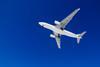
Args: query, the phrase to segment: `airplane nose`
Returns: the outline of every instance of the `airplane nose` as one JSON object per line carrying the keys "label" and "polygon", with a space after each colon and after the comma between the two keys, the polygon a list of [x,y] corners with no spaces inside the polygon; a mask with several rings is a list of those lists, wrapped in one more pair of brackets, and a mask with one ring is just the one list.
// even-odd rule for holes
{"label": "airplane nose", "polygon": [[47,23],[44,22],[39,22],[39,25],[43,26]]}
{"label": "airplane nose", "polygon": [[43,26],[43,22],[39,22],[39,25]]}

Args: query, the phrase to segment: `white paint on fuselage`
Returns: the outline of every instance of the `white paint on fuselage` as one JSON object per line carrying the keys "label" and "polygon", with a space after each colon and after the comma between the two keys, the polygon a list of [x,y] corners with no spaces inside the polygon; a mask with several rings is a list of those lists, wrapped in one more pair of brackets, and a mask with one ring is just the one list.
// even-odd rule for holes
{"label": "white paint on fuselage", "polygon": [[62,30],[58,28],[57,27],[47,23],[43,22],[39,22],[39,24],[45,28],[50,30],[56,33],[67,36],[74,38],[77,38],[78,36],[78,35],[66,30]]}

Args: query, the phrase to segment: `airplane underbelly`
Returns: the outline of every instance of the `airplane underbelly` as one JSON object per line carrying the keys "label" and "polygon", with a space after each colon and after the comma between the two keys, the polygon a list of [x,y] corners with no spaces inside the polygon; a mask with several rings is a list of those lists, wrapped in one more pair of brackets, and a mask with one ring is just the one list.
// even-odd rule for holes
{"label": "airplane underbelly", "polygon": [[65,30],[63,30],[63,35],[75,38],[77,38],[77,34],[75,34],[69,31]]}
{"label": "airplane underbelly", "polygon": [[57,28],[54,28],[53,31],[57,33],[62,35],[63,33],[63,31]]}
{"label": "airplane underbelly", "polygon": [[77,38],[77,35],[71,32],[66,30],[62,30],[51,25],[46,26],[44,27],[56,33],[67,36],[75,38]]}
{"label": "airplane underbelly", "polygon": [[54,32],[58,33],[59,34],[63,34],[63,31],[58,28],[57,28],[53,26],[50,25],[45,27],[46,28],[53,31]]}
{"label": "airplane underbelly", "polygon": [[57,28],[54,28],[52,31],[59,34],[63,35],[63,31]]}

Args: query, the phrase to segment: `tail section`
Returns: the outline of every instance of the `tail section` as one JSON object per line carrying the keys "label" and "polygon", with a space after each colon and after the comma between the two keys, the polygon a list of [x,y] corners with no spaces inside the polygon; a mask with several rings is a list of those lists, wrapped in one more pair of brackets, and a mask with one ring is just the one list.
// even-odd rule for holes
{"label": "tail section", "polygon": [[82,38],[86,33],[86,31],[85,31],[80,34],[78,34],[77,41],[78,45],[80,42],[80,41]]}

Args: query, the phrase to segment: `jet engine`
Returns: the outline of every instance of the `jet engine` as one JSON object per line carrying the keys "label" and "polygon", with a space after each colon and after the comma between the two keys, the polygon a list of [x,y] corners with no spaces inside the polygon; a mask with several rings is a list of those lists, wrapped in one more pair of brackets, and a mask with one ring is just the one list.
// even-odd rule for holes
{"label": "jet engine", "polygon": [[51,38],[55,38],[55,35],[51,34],[50,35]]}
{"label": "jet engine", "polygon": [[60,25],[60,22],[58,21],[53,22],[57,25]]}

